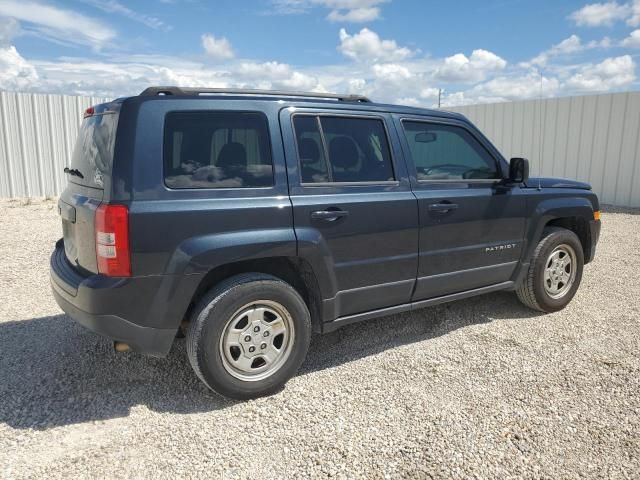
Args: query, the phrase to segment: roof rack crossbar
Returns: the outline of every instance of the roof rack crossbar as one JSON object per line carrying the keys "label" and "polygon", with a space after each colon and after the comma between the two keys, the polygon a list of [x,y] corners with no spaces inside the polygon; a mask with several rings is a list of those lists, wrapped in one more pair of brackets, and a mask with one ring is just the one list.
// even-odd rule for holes
{"label": "roof rack crossbar", "polygon": [[190,88],[170,86],[159,86],[155,87],[150,87],[141,92],[140,96],[179,95],[197,95],[206,94],[263,96],[299,97],[304,98],[335,99],[339,101],[358,102],[371,102],[369,98],[361,95],[351,94],[343,94],[312,92],[288,91],[249,89],[221,88]]}

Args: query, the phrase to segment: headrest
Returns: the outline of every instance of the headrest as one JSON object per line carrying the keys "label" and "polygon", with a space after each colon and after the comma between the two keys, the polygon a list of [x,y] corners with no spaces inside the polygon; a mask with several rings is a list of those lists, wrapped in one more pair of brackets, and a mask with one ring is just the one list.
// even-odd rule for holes
{"label": "headrest", "polygon": [[301,164],[305,165],[314,164],[319,160],[320,156],[320,151],[318,147],[317,142],[312,139],[308,138],[303,138],[299,140],[298,145],[299,153]]}
{"label": "headrest", "polygon": [[245,147],[241,144],[236,142],[231,142],[224,145],[217,156],[216,166],[223,169],[228,175],[228,171],[246,170],[247,164],[247,156]]}
{"label": "headrest", "polygon": [[337,137],[331,140],[329,148],[329,153],[331,164],[340,168],[345,169],[351,168],[357,164],[359,157],[357,147],[354,141],[350,138],[345,136]]}

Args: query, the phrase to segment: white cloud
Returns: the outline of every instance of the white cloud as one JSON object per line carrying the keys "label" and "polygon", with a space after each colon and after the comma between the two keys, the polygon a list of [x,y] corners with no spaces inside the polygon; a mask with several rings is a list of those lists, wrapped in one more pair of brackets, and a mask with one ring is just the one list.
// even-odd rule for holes
{"label": "white cloud", "polygon": [[116,0],[82,0],[83,2],[95,7],[105,12],[110,13],[118,14],[151,28],[166,31],[171,30],[171,26],[167,25],[161,20],[153,16],[137,12],[126,6]]}
{"label": "white cloud", "polygon": [[436,70],[436,77],[441,80],[449,82],[472,83],[484,80],[489,73],[499,71],[505,68],[507,63],[505,60],[493,53],[482,49],[478,49],[473,51],[470,58],[461,53],[445,58],[443,64]]}
{"label": "white cloud", "polygon": [[545,66],[552,57],[555,57],[577,53],[587,50],[598,48],[607,48],[611,47],[611,40],[607,37],[603,37],[600,41],[594,40],[584,44],[577,35],[573,34],[571,36],[554,45],[549,49],[539,54],[529,62],[524,63],[523,66],[527,67],[531,65],[541,66]]}
{"label": "white cloud", "polygon": [[327,19],[332,22],[341,22],[362,23],[372,21],[380,17],[380,9],[376,7],[372,7],[370,8],[359,8],[345,11],[337,10],[333,10],[328,14]]}
{"label": "white cloud", "polygon": [[0,18],[0,47],[5,47],[10,45],[10,42],[18,30],[19,26],[17,21],[12,18]]}
{"label": "white cloud", "polygon": [[608,58],[598,64],[582,66],[578,72],[568,79],[566,83],[568,87],[580,91],[607,91],[628,85],[636,80],[635,71],[635,63],[630,55],[623,55],[623,56]]}
{"label": "white cloud", "polygon": [[0,88],[8,90],[22,90],[29,89],[38,79],[38,75],[35,68],[20,55],[14,46],[0,47]]}
{"label": "white cloud", "polygon": [[392,62],[404,60],[413,55],[412,51],[405,47],[399,47],[394,40],[383,40],[374,32],[364,27],[359,33],[349,35],[343,27],[339,33],[340,43],[338,50],[350,59],[361,62],[367,61],[382,62]]}
{"label": "white cloud", "polygon": [[206,33],[201,36],[201,43],[207,55],[212,58],[218,60],[227,60],[234,57],[234,53],[231,44],[227,38],[223,37],[217,38],[212,34]]}
{"label": "white cloud", "polygon": [[321,7],[331,9],[326,18],[332,22],[339,22],[362,23],[376,20],[380,18],[381,12],[380,5],[391,0],[272,0],[272,6],[275,12],[279,14],[297,14],[308,13],[314,7]]}
{"label": "white cloud", "polygon": [[640,48],[640,29],[637,29],[630,33],[628,37],[623,40],[621,44],[625,47],[636,48]]}
{"label": "white cloud", "polygon": [[631,6],[631,16],[628,18],[626,23],[630,26],[635,27],[640,26],[640,0],[634,0]]}
{"label": "white cloud", "polygon": [[34,33],[52,40],[70,44],[88,45],[97,49],[102,47],[115,37],[116,33],[111,28],[99,21],[76,12],[34,2],[28,1],[2,0],[0,4],[0,15],[14,18],[19,21],[27,23],[23,30]]}
{"label": "white cloud", "polygon": [[372,70],[376,78],[389,83],[398,83],[406,81],[412,78],[413,76],[412,72],[405,66],[397,64],[373,64]]}
{"label": "white cloud", "polygon": [[484,83],[475,86],[471,91],[475,96],[494,97],[498,97],[511,100],[536,98],[541,96],[546,97],[555,96],[559,91],[561,86],[560,82],[557,78],[544,76],[541,78],[539,74],[531,73],[525,75],[509,76],[503,76],[494,78]]}
{"label": "white cloud", "polygon": [[248,62],[244,62],[239,65],[235,71],[235,79],[248,87],[252,86],[267,89],[286,89],[304,91],[320,90],[321,88],[317,79],[313,76],[307,75],[293,69],[290,65],[277,62],[266,62],[262,63]]}
{"label": "white cloud", "polygon": [[626,4],[620,4],[614,1],[603,3],[597,3],[589,4],[574,12],[569,17],[579,26],[586,26],[590,27],[601,26],[610,26],[617,21],[626,19],[631,12],[630,5]]}

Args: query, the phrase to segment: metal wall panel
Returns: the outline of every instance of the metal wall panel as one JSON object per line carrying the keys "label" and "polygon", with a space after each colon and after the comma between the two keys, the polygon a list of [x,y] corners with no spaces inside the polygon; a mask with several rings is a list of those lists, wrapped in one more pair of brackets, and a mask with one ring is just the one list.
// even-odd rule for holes
{"label": "metal wall panel", "polygon": [[449,109],[463,114],[471,120],[487,135],[506,158],[521,156],[530,159],[532,175],[563,177],[581,180],[590,183],[602,202],[615,205],[640,207],[640,91],[608,94],[457,107]]}
{"label": "metal wall panel", "polygon": [[106,98],[0,92],[0,198],[56,196],[60,194],[66,182],[63,170],[70,158],[84,110],[90,106],[108,101]]}
{"label": "metal wall panel", "polygon": [[[603,203],[640,207],[640,92],[622,93],[467,106],[452,108],[470,118],[496,145],[506,157],[523,156],[530,159],[533,175],[555,176],[579,179],[591,183]],[[89,106],[108,101],[106,98],[0,92],[0,198],[53,196],[60,194],[66,182],[63,170],[70,158],[84,110]]]}

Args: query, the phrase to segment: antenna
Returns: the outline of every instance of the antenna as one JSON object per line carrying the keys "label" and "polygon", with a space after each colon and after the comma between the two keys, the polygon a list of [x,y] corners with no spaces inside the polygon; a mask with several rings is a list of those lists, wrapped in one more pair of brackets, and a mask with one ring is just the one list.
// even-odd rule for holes
{"label": "antenna", "polygon": [[542,113],[543,89],[543,75],[540,70],[540,81],[539,104],[539,163],[538,163],[540,171],[538,177],[538,190],[541,191],[541,185],[542,163],[542,151],[543,145],[542,141],[543,135],[542,130],[543,126]]}

